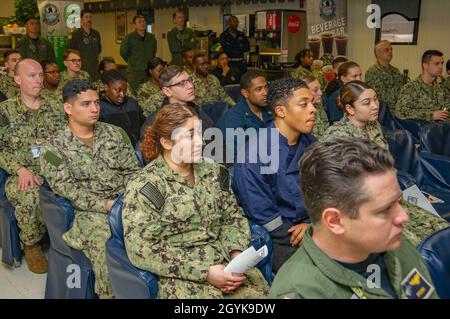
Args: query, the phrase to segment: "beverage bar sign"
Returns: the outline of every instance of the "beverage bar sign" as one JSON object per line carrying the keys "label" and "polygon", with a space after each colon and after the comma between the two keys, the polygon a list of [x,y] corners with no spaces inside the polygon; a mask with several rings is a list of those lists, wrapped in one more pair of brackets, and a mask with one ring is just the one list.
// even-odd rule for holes
{"label": "beverage bar sign", "polygon": [[347,0],[309,0],[306,2],[307,8],[308,40],[308,44],[315,60],[319,59],[325,55],[328,56],[324,60],[329,61],[331,56],[347,55],[347,44],[348,40],[347,33]]}

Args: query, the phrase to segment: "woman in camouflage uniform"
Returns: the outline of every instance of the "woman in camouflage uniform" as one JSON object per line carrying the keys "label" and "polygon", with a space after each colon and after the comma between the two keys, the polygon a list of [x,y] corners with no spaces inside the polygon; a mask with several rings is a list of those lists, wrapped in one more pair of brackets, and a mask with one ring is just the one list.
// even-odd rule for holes
{"label": "woman in camouflage uniform", "polygon": [[162,107],[162,103],[165,97],[161,90],[159,83],[159,78],[160,74],[164,71],[165,67],[165,62],[161,58],[155,57],[148,62],[146,71],[149,76],[149,80],[141,85],[138,91],[136,98],[144,113],[145,118],[155,113]]}
{"label": "woman in camouflage uniform", "polygon": [[[385,138],[379,122],[378,123],[379,103],[376,93],[372,87],[365,83],[360,81],[352,81],[344,85],[337,100],[337,107],[344,112],[344,117],[339,121],[330,126],[322,139],[326,140],[335,137],[339,137],[350,136],[363,139],[369,139],[384,149],[389,150],[389,146]],[[404,232],[414,245],[418,245],[421,241],[432,233],[443,228],[449,227],[449,223],[442,219],[416,206],[414,206],[404,201],[403,205],[410,215],[409,222],[406,224]]]}
{"label": "woman in camouflage uniform", "polygon": [[313,131],[313,135],[317,137],[317,138],[321,138],[325,133],[325,132],[329,126],[328,119],[322,103],[322,97],[323,93],[321,89],[321,85],[319,81],[315,77],[311,76],[304,76],[299,79],[303,80],[307,85],[314,97],[313,103],[317,111],[316,114],[316,122]]}
{"label": "woman in camouflage uniform", "polygon": [[228,171],[212,161],[201,158],[202,144],[201,129],[197,114],[191,107],[182,105],[166,105],[156,115],[153,125],[148,128],[141,146],[145,160],[150,162],[138,176],[128,184],[124,198],[123,223],[126,249],[131,262],[137,267],[151,272],[159,277],[159,298],[262,298],[268,294],[268,286],[258,269],[253,269],[246,274],[232,274],[224,272],[225,265],[250,245],[250,232],[248,224],[230,189]]}

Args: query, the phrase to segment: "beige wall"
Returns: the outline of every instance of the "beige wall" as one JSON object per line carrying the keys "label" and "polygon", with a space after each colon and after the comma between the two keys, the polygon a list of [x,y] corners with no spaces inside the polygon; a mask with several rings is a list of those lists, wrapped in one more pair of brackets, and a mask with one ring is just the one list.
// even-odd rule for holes
{"label": "beige wall", "polygon": [[1,13],[0,15],[3,17],[8,17],[14,15],[15,15],[15,9],[14,0],[5,0],[7,1],[2,1],[2,8]]}
{"label": "beige wall", "polygon": [[[450,11],[450,1],[432,0],[425,0],[422,4],[418,44],[414,46],[410,45],[394,45],[394,58],[392,63],[401,70],[408,68],[411,77],[415,77],[421,73],[420,58],[425,49],[440,49],[444,54],[446,59],[450,59],[450,43],[448,35],[450,28],[450,19],[447,18]],[[359,63],[364,71],[374,62],[373,49],[375,34],[375,30],[368,29],[366,25],[368,14],[366,10],[367,5],[371,3],[371,0],[348,0],[348,12],[349,50],[348,54],[351,59]],[[113,56],[118,62],[123,63],[119,55],[119,46],[115,42],[115,36],[114,13],[95,15],[94,26],[102,33],[104,50],[103,55]],[[191,7],[189,12],[191,27],[196,24],[206,26],[219,34],[222,32],[222,6],[207,6],[205,7]],[[175,8],[157,9],[155,13],[155,21],[154,30],[158,43],[157,55],[167,60],[171,59],[166,37],[166,32],[173,27],[171,15]],[[248,5],[235,5],[225,9],[225,12],[240,14],[252,13],[258,10],[273,8],[292,9],[298,9],[298,3],[285,2],[280,4]],[[130,11],[128,17],[129,24],[135,12]],[[132,27],[128,26],[131,32]]]}

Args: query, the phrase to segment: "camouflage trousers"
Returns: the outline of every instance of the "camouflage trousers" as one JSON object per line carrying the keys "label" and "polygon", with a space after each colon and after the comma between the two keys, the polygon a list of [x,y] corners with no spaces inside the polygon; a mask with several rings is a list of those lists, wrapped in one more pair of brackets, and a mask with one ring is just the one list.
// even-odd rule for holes
{"label": "camouflage trousers", "polygon": [[231,294],[225,294],[219,289],[206,282],[202,283],[173,278],[159,277],[158,286],[159,289],[158,294],[158,299],[210,299],[208,298],[220,299],[224,298],[229,299],[262,299],[267,297],[270,287],[259,270],[255,268],[250,271],[247,275],[247,280]]}
{"label": "camouflage trousers", "polygon": [[62,235],[64,239],[69,246],[75,249],[81,250],[91,262],[95,276],[95,291],[101,299],[113,298],[114,296],[106,263],[106,251],[105,244],[110,236],[110,230],[108,220],[108,215],[95,212],[88,212],[76,211],[74,221],[71,229]]}
{"label": "camouflage trousers", "polygon": [[22,191],[18,190],[18,176],[10,176],[7,181],[5,190],[6,196],[15,209],[15,214],[20,232],[19,236],[22,242],[26,245],[33,245],[39,242],[43,237],[46,231],[46,227],[44,222],[39,196],[39,187],[30,188],[26,191]]}
{"label": "camouflage trousers", "polygon": [[418,246],[420,242],[433,233],[439,230],[450,226],[448,222],[443,219],[428,212],[419,207],[413,205],[403,201],[402,204],[404,208],[408,211],[409,215],[409,220],[404,229],[404,233],[407,238],[411,241],[414,246]]}

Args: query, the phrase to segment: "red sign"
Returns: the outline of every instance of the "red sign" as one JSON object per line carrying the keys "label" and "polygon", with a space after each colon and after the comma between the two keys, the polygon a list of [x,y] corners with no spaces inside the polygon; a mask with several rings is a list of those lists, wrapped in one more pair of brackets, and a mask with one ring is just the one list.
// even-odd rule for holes
{"label": "red sign", "polygon": [[280,16],[279,12],[267,12],[266,17],[266,30],[276,30],[276,31],[280,30]]}
{"label": "red sign", "polygon": [[299,31],[301,26],[301,22],[299,17],[295,15],[291,16],[290,16],[288,20],[288,31],[292,33],[295,33]]}

